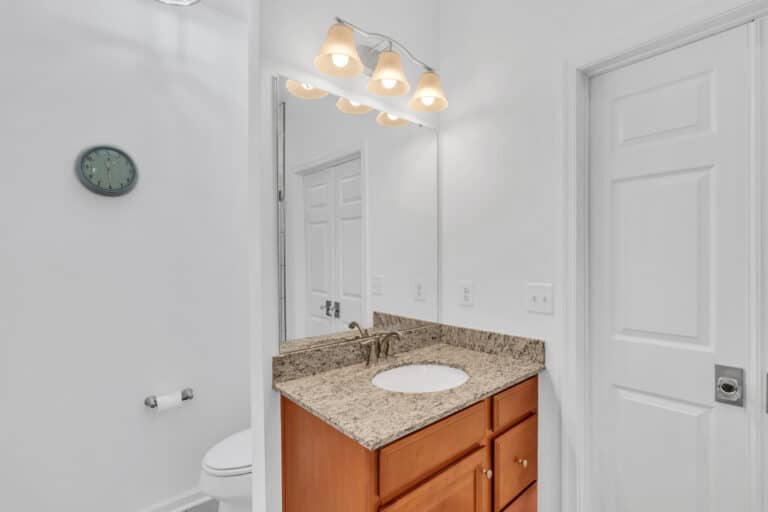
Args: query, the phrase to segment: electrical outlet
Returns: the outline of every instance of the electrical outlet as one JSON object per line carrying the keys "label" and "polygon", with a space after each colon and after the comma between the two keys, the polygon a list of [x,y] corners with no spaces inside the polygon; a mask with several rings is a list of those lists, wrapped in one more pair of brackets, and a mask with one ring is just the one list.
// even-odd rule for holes
{"label": "electrical outlet", "polygon": [[545,314],[550,315],[554,313],[553,294],[553,285],[550,283],[528,283],[526,289],[526,302],[527,310],[532,313]]}
{"label": "electrical outlet", "polygon": [[473,281],[459,281],[459,305],[467,307],[474,307],[474,285]]}
{"label": "electrical outlet", "polygon": [[373,275],[371,282],[371,294],[380,296],[384,294],[383,288],[384,284],[384,277],[380,275]]}
{"label": "electrical outlet", "polygon": [[414,295],[414,300],[417,301],[422,302],[426,301],[426,297],[425,292],[423,281],[418,280],[415,282]]}

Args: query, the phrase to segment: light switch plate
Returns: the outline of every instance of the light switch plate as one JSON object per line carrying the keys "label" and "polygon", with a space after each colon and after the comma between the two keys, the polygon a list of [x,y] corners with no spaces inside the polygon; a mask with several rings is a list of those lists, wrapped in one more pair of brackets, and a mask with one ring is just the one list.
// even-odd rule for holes
{"label": "light switch plate", "polygon": [[373,275],[371,282],[371,294],[380,296],[384,293],[383,289],[383,285],[384,277],[380,275]]}
{"label": "light switch plate", "polygon": [[553,294],[553,285],[550,283],[528,283],[526,287],[526,295],[525,297],[527,310],[532,313],[542,314],[546,314],[550,315],[554,313]]}
{"label": "light switch plate", "polygon": [[459,305],[467,307],[474,307],[474,281],[459,281]]}
{"label": "light switch plate", "polygon": [[414,288],[414,300],[417,301],[422,302],[426,301],[425,288],[422,280],[416,280]]}

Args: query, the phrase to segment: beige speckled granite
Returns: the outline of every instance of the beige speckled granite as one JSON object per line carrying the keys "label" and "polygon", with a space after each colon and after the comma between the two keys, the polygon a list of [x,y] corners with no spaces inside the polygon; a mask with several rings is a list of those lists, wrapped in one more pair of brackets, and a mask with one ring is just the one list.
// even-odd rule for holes
{"label": "beige speckled granite", "polygon": [[[337,368],[358,364],[364,361],[364,352],[361,347],[361,343],[370,339],[370,337],[351,341],[336,342],[324,345],[314,345],[304,350],[297,350],[279,355],[273,358],[273,381],[278,382],[313,375]],[[395,354],[440,342],[440,326],[436,324],[401,332],[401,341],[392,341],[392,353]]]}
{"label": "beige speckled granite", "polygon": [[[371,368],[365,368],[363,364],[356,364],[297,379],[274,383],[275,388],[285,396],[330,424],[368,449],[377,449],[419,429],[467,407],[538,373],[544,368],[543,362],[503,352],[494,354],[441,343],[401,353]],[[374,375],[388,368],[413,363],[439,363],[463,369],[471,376],[466,383],[451,390],[431,393],[409,394],[385,391],[374,386],[371,381]]]}
{"label": "beige speckled granite", "polygon": [[373,327],[380,329],[387,329],[402,330],[416,328],[436,323],[423,320],[387,313],[379,312],[377,311],[373,313]]}
{"label": "beige speckled granite", "polygon": [[474,350],[495,354],[508,354],[518,358],[528,359],[545,364],[544,341],[492,332],[445,325],[441,325],[441,342]]}

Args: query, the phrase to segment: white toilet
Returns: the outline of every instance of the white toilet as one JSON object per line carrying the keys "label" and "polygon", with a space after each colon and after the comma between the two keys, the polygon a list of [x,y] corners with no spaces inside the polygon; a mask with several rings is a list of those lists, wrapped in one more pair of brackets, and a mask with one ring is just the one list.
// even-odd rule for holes
{"label": "white toilet", "polygon": [[214,446],[208,451],[203,459],[200,481],[201,490],[207,495],[219,501],[219,512],[251,512],[252,437],[252,430],[246,430],[237,433],[225,439]]}

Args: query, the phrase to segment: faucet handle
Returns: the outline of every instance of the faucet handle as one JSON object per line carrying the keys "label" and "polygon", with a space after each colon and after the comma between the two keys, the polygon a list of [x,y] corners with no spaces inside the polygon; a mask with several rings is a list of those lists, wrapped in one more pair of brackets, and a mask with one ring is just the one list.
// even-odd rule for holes
{"label": "faucet handle", "polygon": [[377,338],[372,338],[361,342],[360,345],[362,347],[365,361],[365,367],[370,367],[373,362],[377,362],[378,360],[380,348],[379,341]]}

